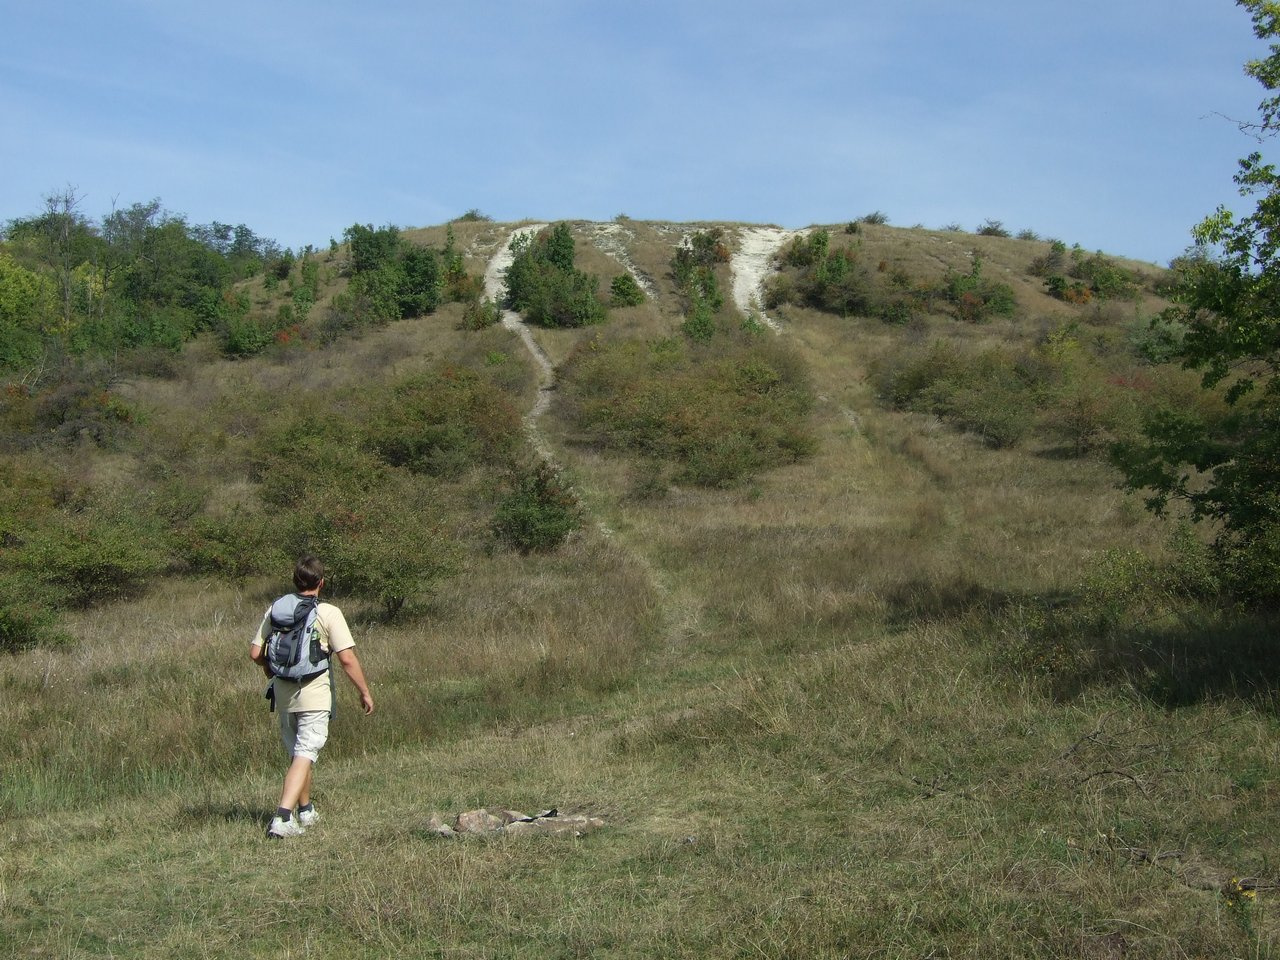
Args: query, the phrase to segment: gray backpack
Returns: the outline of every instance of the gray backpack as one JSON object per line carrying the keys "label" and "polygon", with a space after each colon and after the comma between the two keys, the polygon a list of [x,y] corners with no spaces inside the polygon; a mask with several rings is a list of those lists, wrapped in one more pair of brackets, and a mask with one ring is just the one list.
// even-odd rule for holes
{"label": "gray backpack", "polygon": [[288,593],[276,600],[269,611],[271,633],[266,644],[266,657],[272,676],[295,681],[306,681],[329,670],[329,657],[322,647],[315,625],[318,604],[315,597]]}

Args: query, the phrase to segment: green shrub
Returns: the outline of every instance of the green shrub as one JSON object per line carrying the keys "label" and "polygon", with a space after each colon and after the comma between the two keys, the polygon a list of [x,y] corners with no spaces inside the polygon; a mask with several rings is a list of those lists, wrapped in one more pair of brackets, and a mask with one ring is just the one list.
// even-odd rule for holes
{"label": "green shrub", "polygon": [[995,316],[1010,316],[1016,308],[1016,301],[1012,287],[1006,283],[990,280],[982,276],[982,259],[975,254],[969,274],[948,273],[944,281],[942,293],[946,300],[951,303],[956,317],[966,322],[975,323],[985,322]]}
{"label": "green shrub", "polygon": [[633,275],[628,272],[616,276],[611,282],[611,292],[612,304],[617,307],[636,306],[643,304],[647,299],[643,290]]}
{"label": "green shrub", "polygon": [[956,389],[946,400],[943,406],[949,418],[962,428],[980,437],[989,447],[1002,448],[1015,446],[1028,436],[1035,424],[1036,413],[1025,386],[1010,378],[1000,378],[979,386],[966,386]]}
{"label": "green shrub", "polygon": [[343,293],[335,296],[326,310],[318,328],[319,341],[323,344],[330,344],[369,325],[367,305],[363,299],[349,293]]}
{"label": "green shrub", "polygon": [[0,368],[16,368],[39,360],[47,333],[54,323],[57,292],[52,278],[21,266],[6,252],[0,250]]}
{"label": "green shrub", "polygon": [[1258,607],[1274,609],[1280,598],[1280,524],[1268,517],[1246,530],[1236,530],[1219,537],[1213,552],[1217,569],[1232,595]]}
{"label": "green shrub", "polygon": [[831,248],[829,231],[820,228],[803,237],[796,237],[778,256],[783,267],[799,271],[794,274],[780,273],[766,282],[765,305],[771,308],[790,302],[845,316],[872,313],[874,299],[870,275],[861,264],[855,247]]}
{"label": "green shrub", "polygon": [[1030,274],[1040,277],[1047,277],[1062,273],[1066,270],[1067,258],[1067,247],[1061,240],[1051,239],[1048,241],[1049,247],[1047,252],[1033,259],[1028,268]]}
{"label": "green shrub", "polygon": [[383,397],[369,404],[364,415],[364,443],[387,465],[436,476],[456,476],[473,464],[498,462],[512,455],[521,435],[519,414],[509,396],[471,370],[448,366],[439,372],[413,375],[394,383]]}
{"label": "green shrub", "polygon": [[305,506],[307,502],[334,490],[343,491],[364,489],[383,482],[388,467],[378,456],[359,442],[364,433],[354,421],[335,413],[321,416],[304,413],[292,419],[274,423],[255,438],[251,478],[257,482],[259,495],[269,508],[286,509]]}
{"label": "green shrub", "polygon": [[[251,315],[249,297],[242,289],[236,295],[224,297],[217,310],[217,326],[222,352],[226,357],[241,358],[256,355],[274,341],[276,329],[269,320]],[[290,310],[290,323],[296,308]]]}
{"label": "green shrub", "polygon": [[406,603],[422,598],[438,582],[458,572],[461,554],[459,544],[443,531],[443,520],[433,489],[418,478],[400,476],[352,496],[343,496],[340,501],[322,500],[313,523],[314,543],[333,570],[333,581],[338,591],[378,602],[387,618],[395,617]]}
{"label": "green shrub", "polygon": [[21,571],[0,571],[0,654],[13,654],[37,647],[65,642],[68,638],[56,629],[56,595],[37,577]]}
{"label": "green shrub", "polygon": [[476,298],[466,301],[458,328],[466,330],[482,330],[493,326],[501,322],[502,312],[500,305],[487,298]]}
{"label": "green shrub", "polygon": [[162,545],[144,529],[124,518],[101,517],[90,514],[69,515],[60,513],[52,516],[44,527],[29,534],[18,560],[21,569],[52,587],[70,603],[82,606],[139,595],[151,578],[167,569],[169,562]]}
{"label": "green shrub", "polygon": [[225,514],[215,516],[202,513],[187,519],[175,528],[175,551],[188,572],[214,575],[233,580],[242,580],[271,574],[287,567],[292,557],[282,546],[277,517],[261,511],[238,506]]}
{"label": "green shrub", "polygon": [[1085,304],[1091,301],[1093,292],[1089,286],[1079,281],[1072,281],[1061,275],[1049,275],[1045,280],[1046,291],[1052,296],[1065,302],[1076,304]]}
{"label": "green shrub", "polygon": [[871,281],[866,269],[861,266],[855,251],[847,248],[828,253],[797,281],[797,290],[802,302],[819,309],[845,316],[868,313],[872,300]]}
{"label": "green shrub", "polygon": [[677,287],[682,289],[689,285],[698,269],[713,270],[719,264],[728,263],[731,257],[722,228],[714,227],[705,230],[693,232],[677,249],[671,262],[673,278]]}
{"label": "green shrub", "polygon": [[399,258],[399,273],[396,298],[399,316],[403,318],[428,314],[434,312],[442,301],[444,278],[440,257],[434,249],[405,243]]}
{"label": "green shrub", "polygon": [[878,210],[858,218],[860,222],[865,224],[882,225],[890,223],[888,215]]}
{"label": "green shrub", "polygon": [[505,306],[520,312],[528,322],[545,327],[579,327],[603,323],[607,317],[606,308],[597,295],[598,279],[573,267],[573,238],[566,224],[561,223],[531,239],[526,234],[512,241],[513,260],[505,275],[506,293]]}
{"label": "green shrub", "polygon": [[1138,277],[1133,273],[1099,252],[1085,258],[1077,247],[1072,253],[1072,265],[1070,269],[1070,275],[1086,284],[1092,292],[1102,299],[1135,299],[1140,295],[1141,287]]}
{"label": "green shrub", "polygon": [[353,277],[348,288],[348,293],[363,305],[366,312],[365,325],[380,326],[401,317],[401,291],[404,286],[404,275],[397,262],[389,261],[374,269],[361,272]]}
{"label": "green shrub", "polygon": [[917,316],[914,298],[900,294],[892,296],[879,298],[874,307],[875,314],[885,323],[895,325],[905,325]]}
{"label": "green shrub", "polygon": [[691,305],[681,325],[681,330],[691,340],[698,343],[707,343],[714,337],[717,331],[715,317],[714,301],[709,300],[699,297]]}
{"label": "green shrub", "polygon": [[937,340],[925,350],[912,352],[877,370],[876,378],[883,396],[895,407],[934,414],[961,428],[977,434],[992,447],[1014,446],[1027,436],[1035,423],[1039,386],[1028,371],[1026,362],[998,348],[974,352],[964,350],[953,343]]}
{"label": "green shrub", "polygon": [[727,331],[719,332],[704,345],[681,338],[644,343],[629,341],[607,344],[596,341],[578,347],[561,369],[567,411],[583,441],[675,465],[675,477],[695,483],[721,486],[741,481],[764,470],[807,457],[816,448],[808,418],[814,400],[806,371],[794,354],[774,339]]}
{"label": "green shrub", "polygon": [[393,262],[399,253],[402,241],[399,230],[391,225],[376,229],[371,224],[363,225],[356,223],[344,230],[344,239],[350,247],[352,271],[357,274],[374,271]]}
{"label": "green shrub", "polygon": [[[490,398],[498,391],[470,373],[446,372],[416,375],[355,402],[346,414],[329,410],[323,418],[306,415],[278,425],[260,437],[254,459],[261,496],[272,512],[270,557],[316,552],[334,569],[330,580],[335,592],[378,602],[389,617],[457,569],[458,545],[442,531],[436,475],[456,473],[485,456],[497,456],[519,438],[519,423],[501,394],[496,413]],[[232,569],[249,558],[217,553],[232,517],[219,524],[207,520],[195,525],[219,564]]]}
{"label": "green shrub", "polygon": [[277,281],[282,281],[288,278],[296,262],[296,258],[293,252],[286,248],[279,256],[271,266],[270,276]]}
{"label": "green shrub", "polygon": [[540,461],[533,467],[515,472],[509,482],[509,490],[499,503],[492,525],[495,536],[503,543],[524,553],[549,551],[560,545],[582,522],[582,509],[576,495],[559,472],[547,462]]}
{"label": "green shrub", "polygon": [[1148,363],[1155,364],[1169,363],[1177,356],[1188,329],[1184,321],[1174,311],[1166,311],[1150,318],[1137,317],[1127,327],[1129,343],[1136,354]]}
{"label": "green shrub", "polygon": [[896,409],[905,410],[914,408],[919,398],[936,383],[952,379],[960,365],[960,354],[950,342],[936,339],[926,350],[905,350],[888,360],[876,364],[873,374],[880,396]]}
{"label": "green shrub", "polygon": [[817,229],[804,236],[796,236],[782,253],[781,258],[784,265],[799,268],[810,267],[821,263],[828,256],[830,244],[830,233],[825,229]]}
{"label": "green shrub", "polygon": [[716,272],[716,265],[729,261],[729,252],[720,227],[696,232],[676,250],[671,261],[671,270],[681,296],[684,317],[680,330],[691,340],[697,343],[708,343],[722,328],[728,330],[728,322],[717,318],[725,303]]}
{"label": "green shrub", "polygon": [[335,303],[322,328],[322,339],[329,342],[341,333],[379,324],[395,319],[431,314],[444,302],[466,302],[480,296],[483,280],[467,276],[450,227],[444,251],[407,242],[395,227],[389,226],[377,230],[356,223],[344,233],[352,253],[352,278],[347,299]]}
{"label": "green shrub", "polygon": [[553,266],[564,272],[573,271],[575,264],[575,242],[567,222],[561,222],[551,227],[546,235],[544,251],[546,260]]}
{"label": "green shrub", "polygon": [[1001,221],[992,219],[986,219],[976,230],[977,235],[999,237],[1006,238],[1010,236],[1009,230],[1005,228]]}
{"label": "green shrub", "polygon": [[89,439],[100,444],[106,444],[125,436],[137,419],[134,410],[112,387],[111,372],[107,369],[68,363],[43,386],[35,391],[16,383],[9,385],[0,396],[0,442],[12,450],[49,444],[67,444]]}

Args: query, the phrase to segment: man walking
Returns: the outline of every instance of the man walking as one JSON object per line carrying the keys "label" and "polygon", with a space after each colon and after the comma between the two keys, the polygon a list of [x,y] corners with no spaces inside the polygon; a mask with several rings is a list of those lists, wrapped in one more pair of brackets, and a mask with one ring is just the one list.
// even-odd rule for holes
{"label": "man walking", "polygon": [[293,581],[297,592],[280,597],[267,611],[250,648],[250,657],[272,680],[269,695],[278,714],[281,737],[290,761],[276,813],[268,828],[268,837],[283,838],[301,835],[319,816],[311,801],[312,771],[327,737],[336,695],[329,658],[336,659],[359,693],[363,711],[367,716],[374,712],[374,702],[354,648],[354,641],[341,609],[317,599],[324,582],[324,568],[317,558],[305,555],[295,566]]}

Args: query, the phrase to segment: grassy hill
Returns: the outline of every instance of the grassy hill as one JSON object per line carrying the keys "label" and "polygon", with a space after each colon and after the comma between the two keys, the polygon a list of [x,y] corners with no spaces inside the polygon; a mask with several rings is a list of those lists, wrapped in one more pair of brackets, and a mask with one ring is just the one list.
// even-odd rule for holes
{"label": "grassy hill", "polygon": [[[828,225],[823,253],[802,233],[745,317],[725,295],[702,342],[684,328],[700,294],[677,282],[673,262],[689,236],[713,237],[730,258],[750,225],[646,223],[622,218],[610,225],[571,222],[577,268],[609,284],[630,269],[652,295],[596,326],[532,331],[558,373],[547,414],[520,426],[537,393],[538,369],[512,328],[471,323],[461,301],[424,316],[321,337],[325,310],[350,284],[346,246],[317,255],[322,283],[308,321],[252,358],[224,359],[207,339],[110,387],[129,416],[107,433],[11,444],[4,459],[12,528],[38,508],[125,557],[108,535],[132,524],[159,557],[113,599],[88,574],[46,641],[0,658],[0,950],[19,957],[578,957],[1271,956],[1277,943],[1277,724],[1272,621],[1216,603],[1195,537],[1123,493],[1102,452],[1157,397],[1188,393],[1188,375],[1156,365],[1163,270],[1081,251],[1046,274],[1050,242],[863,223]],[[293,531],[362,545],[335,574],[379,708],[365,720],[343,679],[335,730],[315,775],[323,824],[286,846],[262,839],[284,764],[246,647],[266,603],[287,586],[284,517]],[[557,549],[520,551],[495,534],[495,511],[536,461],[526,429],[550,449],[580,510],[581,526]],[[583,838],[438,839],[427,821],[477,808],[590,812],[607,826]],[[394,618],[350,566],[417,552],[441,557],[441,568]],[[404,233],[413,244],[443,246],[450,230],[469,275],[480,276],[515,226],[476,220]],[[282,474],[300,436],[338,467],[322,487]],[[289,294],[252,279],[244,286],[261,317],[276,316]],[[707,268],[721,294],[731,290],[732,262],[709,245]],[[349,507],[348,527],[306,524]],[[1064,277],[1068,297],[1049,295],[1048,275]],[[422,454],[417,424],[442,437]],[[42,562],[69,563],[62,540]]]}

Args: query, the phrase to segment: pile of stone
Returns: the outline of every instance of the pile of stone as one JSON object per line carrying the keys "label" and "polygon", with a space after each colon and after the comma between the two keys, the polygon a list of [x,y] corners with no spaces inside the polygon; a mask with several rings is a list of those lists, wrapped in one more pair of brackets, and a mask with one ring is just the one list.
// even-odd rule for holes
{"label": "pile of stone", "polygon": [[579,837],[605,826],[603,819],[582,814],[562,815],[555,809],[545,810],[531,817],[515,810],[502,810],[494,814],[482,808],[460,814],[450,823],[446,823],[438,814],[434,814],[426,827],[427,832],[443,837],[510,835],[527,834]]}

